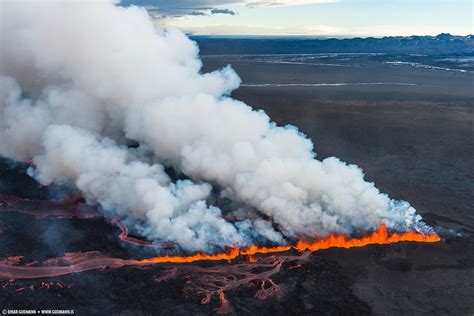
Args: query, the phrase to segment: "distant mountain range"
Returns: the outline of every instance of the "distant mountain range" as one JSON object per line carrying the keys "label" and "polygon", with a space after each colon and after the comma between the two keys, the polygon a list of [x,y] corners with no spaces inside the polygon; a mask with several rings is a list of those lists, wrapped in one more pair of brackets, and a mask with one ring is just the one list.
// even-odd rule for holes
{"label": "distant mountain range", "polygon": [[212,36],[191,36],[200,46],[201,54],[206,55],[231,54],[300,54],[323,53],[385,53],[408,54],[441,54],[452,53],[469,54],[474,53],[474,35],[462,36],[457,36],[446,33],[443,33],[436,36],[418,36],[400,37],[402,36],[377,38],[372,37],[364,38],[356,38],[338,39],[334,38],[322,39],[303,37],[234,37]]}

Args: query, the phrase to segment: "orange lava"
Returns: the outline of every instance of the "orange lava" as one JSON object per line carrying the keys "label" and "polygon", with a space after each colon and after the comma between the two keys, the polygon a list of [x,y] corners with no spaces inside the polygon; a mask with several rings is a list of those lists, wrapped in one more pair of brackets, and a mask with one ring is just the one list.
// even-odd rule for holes
{"label": "orange lava", "polygon": [[381,225],[378,230],[367,236],[356,238],[348,238],[344,235],[333,234],[323,239],[314,242],[298,241],[295,246],[286,246],[266,247],[252,246],[246,249],[239,249],[233,246],[228,252],[217,254],[213,254],[199,253],[187,256],[163,256],[134,261],[134,264],[145,265],[159,263],[188,263],[198,261],[214,261],[225,260],[230,261],[241,255],[250,256],[257,254],[279,253],[294,249],[301,252],[308,250],[313,251],[332,248],[346,248],[361,247],[373,244],[388,244],[400,242],[424,242],[431,243],[440,241],[441,239],[436,233],[424,234],[416,232],[393,233],[389,235],[386,225]]}
{"label": "orange lava", "polygon": [[[199,261],[218,261],[223,260],[230,261],[240,256],[247,256],[249,262],[255,261],[254,255],[258,254],[279,253],[291,250],[295,250],[300,252],[313,251],[337,247],[342,248],[362,247],[367,245],[376,244],[387,244],[399,242],[424,242],[431,243],[440,241],[441,239],[436,233],[424,234],[416,232],[394,233],[389,235],[386,225],[381,225],[379,229],[368,236],[356,238],[349,238],[343,235],[338,235],[334,234],[320,240],[313,242],[298,241],[294,246],[289,245],[272,247],[264,247],[252,246],[246,249],[240,249],[232,246],[227,252],[216,254],[211,254],[201,253],[185,256],[162,256],[139,260],[113,258],[103,257],[99,252],[90,252],[84,253],[68,254],[63,258],[56,258],[45,261],[48,264],[41,266],[34,266],[30,265],[22,266],[18,265],[21,257],[13,257],[0,261],[0,278],[13,279],[25,279],[51,277],[105,268],[117,268],[125,266],[144,265],[148,265],[160,263],[189,263]],[[65,266],[60,263],[70,263]]]}
{"label": "orange lava", "polygon": [[214,254],[198,253],[193,255],[185,256],[163,256],[134,261],[135,264],[141,265],[145,265],[159,263],[188,263],[198,261],[204,261],[208,260],[215,261],[225,260],[229,261],[239,256],[240,252],[239,248],[231,248],[230,250],[224,253],[218,254]]}
{"label": "orange lava", "polygon": [[431,243],[440,241],[442,239],[435,233],[431,233],[426,235],[416,232],[392,233],[394,234],[389,235],[386,225],[382,224],[378,230],[367,236],[358,238],[353,238],[349,239],[343,235],[331,235],[326,238],[310,243],[303,241],[298,241],[294,248],[299,251],[303,251],[307,250],[314,251],[336,247],[343,248],[363,247],[364,246],[374,244],[388,244],[400,242],[426,242]]}

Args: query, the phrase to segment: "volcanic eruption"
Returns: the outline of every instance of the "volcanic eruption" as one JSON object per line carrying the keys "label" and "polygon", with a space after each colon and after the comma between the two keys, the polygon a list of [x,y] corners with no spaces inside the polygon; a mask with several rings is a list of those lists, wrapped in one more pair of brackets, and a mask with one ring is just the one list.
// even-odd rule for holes
{"label": "volcanic eruption", "polygon": [[[145,9],[133,6],[121,7],[115,1],[106,0],[85,5],[63,1],[49,1],[45,3],[9,2],[2,5],[0,48],[0,155],[18,161],[32,161],[27,173],[43,185],[57,184],[74,187],[90,205],[97,205],[106,217],[115,219],[122,229],[121,240],[162,250],[164,244],[177,248],[178,254],[163,253],[147,259],[118,259],[92,255],[66,256],[67,266],[22,267],[0,263],[0,277],[45,277],[89,270],[106,266],[145,265],[163,262],[192,262],[198,260],[233,260],[239,256],[290,251],[313,251],[335,247],[358,247],[375,243],[385,244],[402,241],[434,242],[440,239],[407,202],[392,200],[364,178],[363,170],[333,157],[318,161],[311,141],[294,126],[277,126],[266,114],[232,98],[231,93],[240,85],[240,79],[230,66],[211,73],[202,73],[197,45],[178,30],[156,28]],[[129,238],[128,229],[151,242],[144,242]]]}

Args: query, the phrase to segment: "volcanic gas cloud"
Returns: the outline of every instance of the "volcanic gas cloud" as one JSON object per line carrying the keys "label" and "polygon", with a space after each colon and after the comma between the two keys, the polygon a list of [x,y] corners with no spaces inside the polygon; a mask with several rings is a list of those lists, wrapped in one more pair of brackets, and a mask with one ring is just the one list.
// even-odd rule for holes
{"label": "volcanic gas cloud", "polygon": [[[103,211],[121,218],[135,233],[154,241],[175,243],[185,251],[213,253],[225,249],[255,249],[256,245],[279,246],[295,244],[296,249],[312,249],[312,241],[327,237],[347,241],[345,236],[375,232],[388,239],[385,228],[394,233],[413,232],[422,241],[422,236],[435,236],[408,202],[392,200],[364,178],[362,170],[356,166],[347,164],[334,157],[318,161],[311,141],[292,126],[278,127],[266,114],[230,97],[230,93],[239,86],[240,79],[230,67],[210,73],[202,73],[197,45],[176,29],[156,29],[144,8],[119,6],[111,0],[84,3],[53,0],[39,3],[24,1],[2,3],[0,47],[0,155],[16,160],[33,160],[29,174],[43,184],[73,184],[91,204],[99,204]],[[178,177],[169,175],[171,169]]]}

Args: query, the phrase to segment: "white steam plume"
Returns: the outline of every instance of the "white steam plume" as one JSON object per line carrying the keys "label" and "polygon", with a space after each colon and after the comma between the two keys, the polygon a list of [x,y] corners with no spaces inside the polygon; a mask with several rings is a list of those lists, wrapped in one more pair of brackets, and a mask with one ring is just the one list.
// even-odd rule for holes
{"label": "white steam plume", "polygon": [[[319,162],[315,157],[312,142],[293,127],[277,127],[266,114],[229,97],[229,93],[238,87],[240,80],[230,67],[208,74],[202,74],[197,46],[178,30],[155,29],[146,11],[137,7],[120,8],[111,1],[73,3],[60,1],[36,2],[1,2],[0,57],[0,155],[19,160],[33,159],[37,168],[30,173],[42,183],[73,182],[91,202],[98,202],[103,208],[135,222],[140,231],[150,238],[178,242],[184,249],[199,250],[269,241],[282,244],[289,239],[322,236],[335,232],[348,234],[375,229],[382,223],[395,230],[429,230],[407,202],[391,200],[363,178],[361,169],[332,157]],[[222,197],[241,203],[242,207],[231,214],[236,220],[227,221],[219,208],[209,205],[212,187]],[[173,183],[162,166],[172,165],[192,180]],[[123,145],[132,139],[148,150],[132,150]]]}

